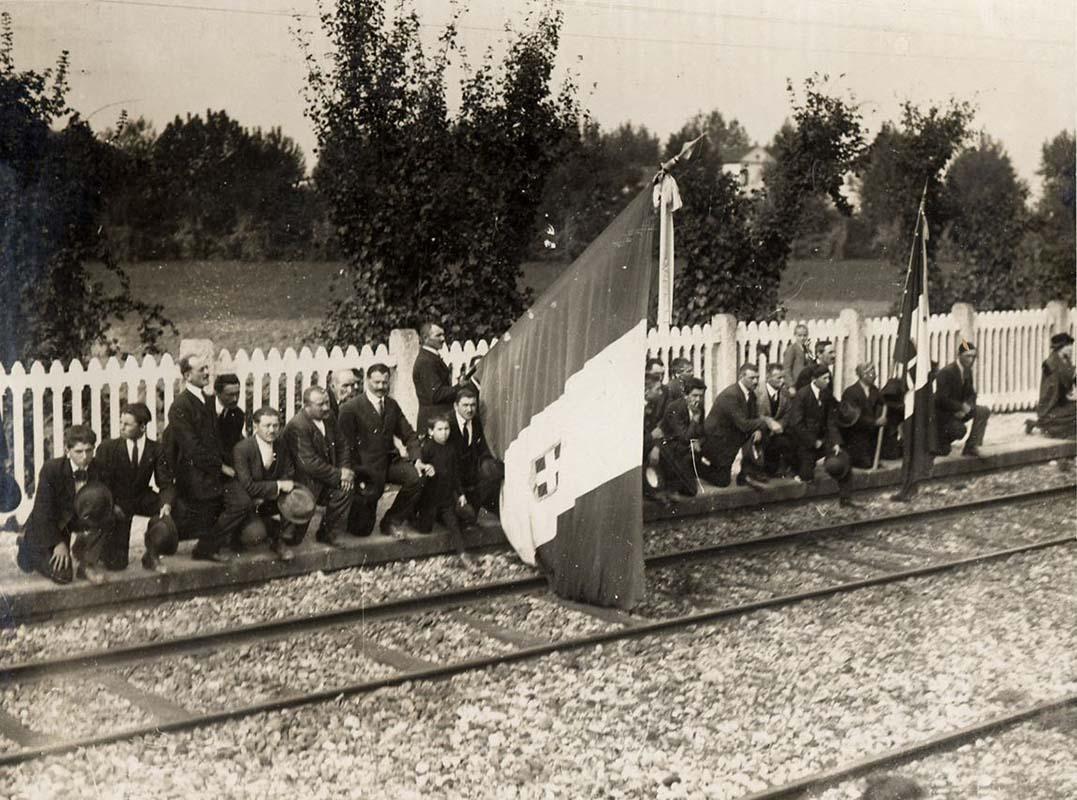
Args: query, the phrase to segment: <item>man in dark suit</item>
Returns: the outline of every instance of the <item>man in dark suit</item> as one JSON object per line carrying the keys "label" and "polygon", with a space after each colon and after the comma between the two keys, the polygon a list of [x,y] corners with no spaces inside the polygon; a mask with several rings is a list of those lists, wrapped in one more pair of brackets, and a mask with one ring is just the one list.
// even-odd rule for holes
{"label": "man in dark suit", "polygon": [[[830,384],[830,373],[826,366],[820,363],[812,367],[812,380],[808,385],[797,391],[790,406],[786,419],[786,429],[795,443],[797,476],[796,480],[807,483],[814,480],[816,461],[829,455],[838,455],[841,451],[841,437],[838,427],[836,404],[828,401],[827,390]],[[851,475],[847,473],[838,480],[840,505],[852,505],[847,489]]]}
{"label": "man in dark suit", "polygon": [[98,565],[104,546],[114,526],[111,497],[108,503],[107,515],[95,520],[79,514],[77,496],[85,487],[98,488],[106,496],[107,490],[100,481],[100,471],[93,461],[97,435],[88,426],[72,425],[64,431],[64,456],[46,461],[39,472],[32,510],[23,534],[18,541],[17,563],[22,572],[36,571],[57,583],[70,583],[76,574],[72,561],[79,561],[77,575],[97,584],[105,582],[105,575]]}
{"label": "man in dark suit", "polygon": [[844,390],[841,401],[860,410],[857,422],[843,431],[844,446],[850,457],[851,466],[860,469],[871,469],[874,465],[874,457],[880,430],[886,422],[885,408],[879,390],[876,385],[877,371],[872,363],[862,363],[855,368],[859,380]]}
{"label": "man in dark suit", "polygon": [[416,428],[420,436],[426,436],[429,415],[436,413],[451,415],[451,406],[455,401],[458,389],[468,383],[453,384],[451,367],[441,358],[440,351],[445,341],[444,328],[431,321],[425,321],[419,328],[419,336],[422,345],[413,366],[412,376],[419,407]]}
{"label": "man in dark suit", "polygon": [[229,373],[217,375],[214,381],[214,404],[215,422],[222,453],[222,460],[227,468],[223,472],[231,477],[233,451],[236,444],[244,437],[246,424],[245,415],[238,405],[241,392],[241,385],[237,375]]}
{"label": "man in dark suit", "polygon": [[[768,368],[766,381],[761,382],[756,392],[758,407],[761,411],[761,416],[769,417],[783,426],[793,394],[785,380],[786,370],[784,363],[772,362]],[[764,472],[769,476],[776,476],[794,465],[795,449],[792,440],[784,428],[781,432],[770,431],[764,436],[763,449]]]}
{"label": "man in dark suit", "polygon": [[303,396],[303,408],[291,418],[285,427],[283,436],[295,474],[295,480],[310,489],[319,504],[325,506],[326,510],[320,529],[316,535],[318,541],[334,546],[338,545],[340,536],[347,532],[355,493],[358,489],[356,471],[344,463],[336,419],[331,415],[327,391],[315,385],[305,390]]}
{"label": "man in dark suit", "polygon": [[945,456],[950,453],[953,442],[964,438],[966,431],[965,423],[971,420],[971,427],[961,455],[978,458],[990,414],[990,409],[976,404],[977,394],[975,387],[972,369],[977,357],[975,344],[962,340],[958,347],[957,359],[937,372],[935,378],[935,401],[937,436],[937,454]]}
{"label": "man in dark suit", "polygon": [[791,397],[795,394],[797,381],[804,368],[815,363],[815,359],[808,347],[809,331],[806,324],[800,323],[794,328],[794,341],[787,345],[783,351],[781,365],[787,394]]}
{"label": "man in dark suit", "polygon": [[659,448],[660,464],[669,490],[693,498],[700,490],[698,478],[716,484],[715,469],[702,460],[701,448],[704,434],[703,399],[706,387],[702,380],[689,376],[683,379],[684,395],[668,403],[661,424],[663,438]]}
{"label": "man in dark suit", "polygon": [[228,563],[235,555],[221,550],[243,523],[245,515],[225,508],[223,494],[225,477],[234,477],[234,470],[223,462],[216,415],[204,390],[209,380],[208,364],[199,356],[183,356],[178,363],[185,386],[174,400],[168,412],[170,451],[165,454],[174,471],[176,496],[174,514],[177,525],[183,532],[191,531],[198,540],[192,554],[193,559]]}
{"label": "man in dark suit", "polygon": [[449,445],[455,448],[458,459],[458,472],[467,502],[476,512],[484,508],[493,515],[498,515],[500,491],[504,475],[504,467],[493,455],[485,439],[481,420],[478,415],[478,392],[471,386],[461,386],[458,391],[453,413],[450,419],[450,432]]}
{"label": "man in dark suit", "polygon": [[[738,371],[738,381],[718,394],[705,420],[702,453],[714,469],[714,483],[720,487],[728,487],[731,481],[731,468],[737,454],[751,438],[756,448],[762,448],[765,432],[781,433],[782,427],[773,418],[759,414],[756,392],[758,383],[758,369],[754,364],[744,363]],[[762,488],[767,479],[760,466],[756,467],[750,459],[743,459],[737,479],[738,484]]]}
{"label": "man in dark suit", "polygon": [[331,373],[327,388],[330,411],[334,420],[338,418],[340,405],[353,397],[360,389],[361,383],[360,378],[353,369],[345,368]]}
{"label": "man in dark suit", "polygon": [[[377,505],[388,481],[401,486],[394,502],[381,521],[381,532],[401,539],[405,534],[401,526],[412,517],[422,486],[418,476],[427,474],[431,468],[420,459],[419,440],[396,401],[388,395],[390,371],[388,366],[378,363],[368,368],[365,392],[342,405],[338,426],[343,452],[343,463],[354,469],[363,471],[366,476],[365,486],[358,491],[354,502],[358,507],[353,514],[352,534],[367,536],[373,531]],[[401,458],[393,439],[399,439],[408,451],[408,460]]]}
{"label": "man in dark suit", "polygon": [[[146,428],[151,419],[149,408],[144,403],[129,403],[121,409],[119,430],[120,436],[102,442],[96,453],[95,462],[100,471],[102,480],[111,492],[118,512],[116,527],[104,548],[103,562],[107,569],[120,570],[127,568],[131,525],[133,516],[160,517],[170,516],[174,491],[171,476],[159,444],[146,436]],[[152,571],[164,572],[154,541],[147,538],[143,566]],[[151,485],[151,478],[156,483],[157,491]]]}
{"label": "man in dark suit", "polygon": [[685,386],[687,379],[693,377],[693,368],[690,360],[682,357],[672,358],[670,365],[670,378],[666,386],[666,392],[667,402],[682,398],[686,395]]}
{"label": "man in dark suit", "polygon": [[264,521],[271,549],[283,562],[292,561],[295,555],[285,542],[299,543],[306,533],[282,517],[279,524],[272,518],[280,512],[276,501],[294,488],[294,469],[288,447],[278,438],[281,431],[280,413],[276,409],[266,406],[255,411],[252,417],[253,434],[235,445],[233,456],[236,479],[225,491],[225,502],[248,515],[256,512]]}
{"label": "man in dark suit", "polygon": [[808,385],[814,380],[813,375],[816,366],[820,365],[826,368],[830,376],[830,382],[826,389],[826,396],[833,401],[835,391],[833,366],[836,360],[836,350],[833,344],[828,340],[818,340],[815,346],[815,359],[807,363],[797,376],[794,388],[794,393]]}

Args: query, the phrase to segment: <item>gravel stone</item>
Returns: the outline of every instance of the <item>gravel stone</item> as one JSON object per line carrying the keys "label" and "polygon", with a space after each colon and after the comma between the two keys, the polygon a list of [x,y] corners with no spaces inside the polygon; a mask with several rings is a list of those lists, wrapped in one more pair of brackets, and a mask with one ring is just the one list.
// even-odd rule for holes
{"label": "gravel stone", "polygon": [[152,723],[151,716],[127,700],[96,684],[91,674],[80,678],[68,677],[46,683],[11,684],[0,690],[0,708],[32,732],[59,739],[80,738],[99,733],[103,726],[116,729],[133,727]]}

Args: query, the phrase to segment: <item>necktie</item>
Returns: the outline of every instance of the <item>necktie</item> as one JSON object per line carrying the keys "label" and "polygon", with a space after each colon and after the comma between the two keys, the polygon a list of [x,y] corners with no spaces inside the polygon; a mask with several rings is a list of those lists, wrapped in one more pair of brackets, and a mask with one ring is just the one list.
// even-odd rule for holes
{"label": "necktie", "polygon": [[471,438],[471,434],[470,421],[465,421],[465,440],[467,445],[470,446],[472,442]]}
{"label": "necktie", "polygon": [[748,418],[753,418],[757,416],[756,398],[754,393],[749,392],[747,399]]}
{"label": "necktie", "polygon": [[377,409],[379,416],[384,417],[384,403],[383,399],[379,397],[377,405]]}
{"label": "necktie", "polygon": [[88,481],[88,474],[87,470],[83,469],[79,469],[74,471],[74,478],[77,483],[84,483]]}
{"label": "necktie", "polygon": [[137,468],[139,461],[138,445],[137,441],[133,443],[131,455],[131,459],[132,467]]}

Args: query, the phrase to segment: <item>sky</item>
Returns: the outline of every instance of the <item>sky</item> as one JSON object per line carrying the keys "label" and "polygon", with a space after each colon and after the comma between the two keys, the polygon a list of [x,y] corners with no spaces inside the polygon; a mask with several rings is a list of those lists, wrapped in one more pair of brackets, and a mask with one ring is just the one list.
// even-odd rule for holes
{"label": "sky", "polygon": [[[834,90],[851,93],[860,105],[871,136],[885,120],[896,120],[905,99],[924,107],[956,97],[977,104],[976,126],[1004,144],[1019,174],[1037,194],[1041,145],[1077,120],[1077,2],[1065,0],[557,0],[564,19],[557,80],[574,73],[585,108],[606,129],[627,121],[644,125],[664,139],[697,112],[715,109],[741,122],[753,139],[766,144],[791,112],[785,80],[799,84],[814,73],[830,74]],[[71,56],[71,103],[99,130],[114,124],[121,110],[150,119],[159,132],[174,116],[222,108],[245,126],[280,127],[307,153],[308,168],[314,164],[315,137],[303,113],[304,61],[295,37],[296,26],[317,30],[317,0],[0,0],[0,10],[13,15],[16,67],[43,69],[65,48]],[[461,21],[461,41],[473,61],[488,48],[503,53],[506,21],[521,22],[528,3],[515,0],[460,0],[467,9]],[[424,24],[423,35],[432,42],[449,15],[449,0],[412,0]],[[313,38],[316,53],[325,40]]]}

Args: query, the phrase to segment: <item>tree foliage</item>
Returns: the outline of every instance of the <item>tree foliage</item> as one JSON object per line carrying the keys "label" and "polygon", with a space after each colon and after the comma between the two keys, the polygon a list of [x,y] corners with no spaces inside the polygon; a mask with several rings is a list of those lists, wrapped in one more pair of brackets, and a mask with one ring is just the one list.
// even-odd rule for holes
{"label": "tree foliage", "polygon": [[1036,208],[1031,224],[1031,231],[1023,248],[1030,273],[1030,280],[1039,291],[1042,300],[1060,299],[1070,305],[1075,303],[1075,276],[1077,272],[1077,242],[1074,237],[1077,218],[1075,211],[1075,174],[1077,170],[1077,148],[1072,131],[1062,131],[1050,141],[1043,144],[1039,174],[1043,177],[1043,194]]}
{"label": "tree foliage", "polygon": [[742,150],[747,139],[736,120],[727,125],[716,112],[693,120],[667,142],[666,153],[675,154],[685,141],[705,131],[716,131],[717,146],[707,149],[697,167],[690,162],[678,177],[686,203],[676,221],[676,244],[679,263],[674,310],[676,324],[705,323],[714,313],[725,312],[749,319],[779,318],[783,313],[778,304],[778,288],[803,217],[812,198],[826,198],[843,213],[851,211],[841,191],[845,173],[854,167],[865,146],[861,116],[851,100],[829,94],[826,76],[805,80],[803,99],[788,85],[793,113],[792,119],[775,138],[773,163],[766,173],[764,191],[753,197],[741,193],[732,177],[722,173],[723,152]]}
{"label": "tree foliage", "polygon": [[511,31],[507,52],[499,64],[490,51],[462,79],[460,109],[454,116],[448,112],[446,71],[452,57],[463,54],[455,39],[459,11],[442,33],[432,56],[423,51],[419,18],[407,1],[389,16],[383,0],[343,0],[321,14],[321,24],[332,45],[327,66],[308,52],[308,113],[319,139],[320,161],[316,179],[326,195],[348,265],[335,286],[327,320],[320,334],[334,342],[383,340],[390,328],[412,325],[427,315],[443,320],[460,337],[499,335],[526,307],[528,296],[520,286],[520,264],[530,243],[549,173],[579,138],[580,113],[571,81],[555,94],[551,78],[563,17],[548,6],[531,11],[522,31]]}
{"label": "tree foliage", "polygon": [[[0,16],[0,298],[0,361],[70,359],[88,356],[93,345],[115,353],[118,343],[108,335],[111,324],[130,316],[136,319],[143,350],[153,353],[163,328],[172,326],[162,315],[162,306],[142,303],[132,297],[125,273],[114,263],[100,230],[103,202],[116,176],[112,149],[95,138],[88,125],[67,105],[69,54],[62,52],[55,67],[41,72],[16,70],[13,53],[14,40],[10,15]],[[102,262],[112,285],[90,271],[89,262]]]}
{"label": "tree foliage", "polygon": [[1028,289],[1026,273],[1019,268],[1020,248],[1029,222],[1025,206],[1029,190],[1018,178],[1011,162],[1001,145],[984,135],[978,145],[963,151],[956,157],[946,174],[943,189],[944,216],[950,220],[941,246],[952,250],[951,256],[959,265],[948,277],[947,284],[952,299],[970,303],[979,310],[995,310],[1019,307],[1025,302]]}

